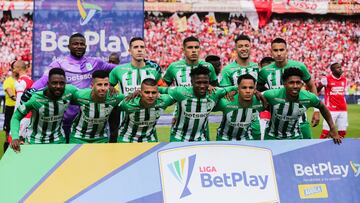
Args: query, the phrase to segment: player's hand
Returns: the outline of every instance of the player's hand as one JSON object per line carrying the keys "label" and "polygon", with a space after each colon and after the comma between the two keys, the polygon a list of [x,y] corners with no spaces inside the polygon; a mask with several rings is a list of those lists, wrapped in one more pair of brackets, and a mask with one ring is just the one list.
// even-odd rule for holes
{"label": "player's hand", "polygon": [[226,99],[230,101],[233,101],[234,100],[234,96],[236,93],[236,91],[232,91],[228,93],[223,97]]}
{"label": "player's hand", "polygon": [[209,85],[208,89],[208,93],[211,94],[215,92],[216,91],[216,87],[215,87],[211,85]]}
{"label": "player's hand", "polygon": [[313,115],[311,123],[312,127],[316,127],[319,123],[320,119],[320,112],[314,112]]}
{"label": "player's hand", "polygon": [[174,126],[175,125],[177,120],[176,117],[173,117],[172,120],[171,124],[172,122],[172,126]]}
{"label": "player's hand", "polygon": [[109,90],[110,96],[117,95],[119,92],[115,87],[111,86],[110,86]]}
{"label": "player's hand", "polygon": [[18,139],[13,139],[11,143],[11,148],[17,153],[21,152],[20,151],[20,140]]}
{"label": "player's hand", "polygon": [[125,99],[127,101],[133,100],[134,99],[140,96],[140,92],[142,91],[139,90],[135,90],[133,93],[128,95]]}
{"label": "player's hand", "polygon": [[338,134],[335,129],[334,130],[330,130],[329,135],[333,140],[335,144],[339,144],[342,143],[341,136],[339,135]]}
{"label": "player's hand", "polygon": [[255,90],[255,95],[258,100],[262,102],[263,107],[266,109],[268,106],[269,105],[267,100],[265,98],[261,93],[261,92]]}
{"label": "player's hand", "polygon": [[21,97],[20,103],[22,104],[26,102],[32,97],[32,93],[36,91],[38,91],[34,88],[28,88],[30,89],[26,89],[23,93]]}

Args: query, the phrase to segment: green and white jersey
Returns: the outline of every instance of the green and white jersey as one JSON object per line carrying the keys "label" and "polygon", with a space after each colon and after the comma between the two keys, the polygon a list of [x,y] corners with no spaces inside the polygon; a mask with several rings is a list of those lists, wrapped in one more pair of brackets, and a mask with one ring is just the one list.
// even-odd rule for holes
{"label": "green and white jersey", "polygon": [[255,63],[254,62],[250,62],[248,66],[244,67],[239,65],[236,61],[233,62],[227,65],[223,68],[221,72],[222,78],[221,83],[220,81],[220,86],[224,87],[238,85],[238,77],[245,74],[249,74],[253,76],[257,81],[258,77],[259,71],[259,66]]}
{"label": "green and white jersey", "polygon": [[120,104],[120,110],[125,112],[125,118],[122,123],[119,131],[118,142],[157,142],[156,128],[155,127],[158,120],[162,111],[169,106],[176,102],[168,95],[161,95],[156,101],[152,107],[146,108],[141,107],[140,102],[141,98],[136,98],[130,101],[123,100]]}
{"label": "green and white jersey", "polygon": [[265,135],[265,139],[303,139],[299,126],[299,118],[305,113],[308,108],[313,107],[318,107],[320,103],[319,98],[314,94],[305,90],[300,90],[298,100],[294,102],[286,100],[286,92],[285,88],[276,89],[270,90],[265,91],[263,95],[269,103],[270,107],[271,117],[270,121],[266,129]]}
{"label": "green and white jersey", "polygon": [[198,64],[194,65],[191,65],[187,64],[185,59],[184,59],[171,63],[167,69],[163,78],[164,81],[169,84],[173,83],[174,80],[175,82],[175,86],[192,86],[191,84],[191,80],[190,73],[193,68],[197,68],[198,65],[202,65],[208,67],[210,71],[210,83],[217,81],[217,78],[214,67],[210,63],[200,60],[199,60]]}
{"label": "green and white jersey", "polygon": [[283,87],[282,75],[283,75],[284,70],[290,67],[294,67],[298,68],[302,71],[304,75],[303,75],[302,79],[304,82],[308,82],[311,78],[311,76],[306,66],[302,63],[297,61],[289,60],[285,67],[281,68],[276,65],[276,63],[272,63],[262,68],[259,73],[258,82],[260,84],[267,84],[270,90],[271,89],[275,89]]}
{"label": "green and white jersey", "polygon": [[144,67],[140,68],[134,67],[131,63],[127,63],[127,64],[120,65],[115,68],[110,72],[109,79],[110,84],[114,86],[119,83],[120,93],[125,95],[126,96],[132,93],[136,90],[140,90],[140,87],[143,80],[148,78],[152,78],[156,80],[157,82],[161,77],[161,71],[149,65],[145,65]]}
{"label": "green and white jersey", "polygon": [[118,106],[119,104],[125,97],[123,94],[121,94],[110,96],[108,93],[104,102],[102,103],[94,102],[91,96],[92,89],[88,88],[80,90],[75,93],[73,103],[80,106],[80,112],[77,116],[72,125],[72,130],[70,135],[72,142],[76,142],[77,139],[83,142],[93,143],[94,142],[108,142],[108,137],[105,128],[109,118],[109,116],[114,107]]}
{"label": "green and white jersey", "polygon": [[218,101],[229,91],[236,90],[238,87],[218,88],[211,94],[206,94],[206,97],[201,98],[196,97],[193,90],[193,87],[173,87],[171,88],[167,88],[168,94],[176,100],[177,102],[176,122],[172,127],[170,135],[170,141],[205,141],[209,140],[207,135],[208,123],[208,116],[215,106]]}
{"label": "green and white jersey", "polygon": [[17,108],[11,121],[11,134],[14,139],[18,139],[19,135],[20,121],[27,113],[32,112],[30,124],[27,128],[26,132],[28,141],[31,144],[63,143],[65,143],[64,137],[64,133],[62,127],[62,121],[64,113],[67,108],[77,89],[75,86],[67,84],[64,91],[63,95],[57,100],[52,100],[48,98],[45,94],[47,87],[32,94],[32,98]]}
{"label": "green and white jersey", "polygon": [[264,109],[260,101],[253,96],[251,105],[245,108],[239,103],[239,94],[235,94],[233,102],[223,98],[220,100],[214,109],[214,111],[222,111],[223,113],[222,121],[219,128],[217,130],[217,141],[223,141],[240,140],[244,139],[249,140],[260,140],[261,135],[260,130],[259,115],[259,111],[263,111]]}

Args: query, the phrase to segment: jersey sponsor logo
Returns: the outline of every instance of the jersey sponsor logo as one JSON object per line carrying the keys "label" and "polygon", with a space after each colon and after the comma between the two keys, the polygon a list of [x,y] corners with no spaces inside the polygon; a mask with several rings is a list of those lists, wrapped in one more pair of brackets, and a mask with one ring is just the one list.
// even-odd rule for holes
{"label": "jersey sponsor logo", "polygon": [[302,104],[309,104],[310,102],[310,100],[299,100],[299,103]]}
{"label": "jersey sponsor logo", "polygon": [[184,116],[188,118],[199,119],[203,118],[207,118],[210,112],[188,112],[184,111]]}
{"label": "jersey sponsor logo", "polygon": [[71,76],[66,76],[67,81],[68,83],[72,81],[79,81],[83,80],[90,79],[92,78],[92,74],[90,73],[86,74],[78,74]]}
{"label": "jersey sponsor logo", "polygon": [[86,25],[93,17],[97,11],[101,12],[102,10],[103,9],[99,6],[94,4],[89,3],[85,3],[85,0],[77,0],[77,6],[81,17],[80,21],[80,25]]}
{"label": "jersey sponsor logo", "polygon": [[41,120],[45,122],[57,122],[62,120],[63,116],[64,115],[57,115],[55,116],[41,116],[40,119]]}
{"label": "jersey sponsor logo", "polygon": [[275,101],[280,102],[285,102],[286,100],[282,98],[274,98]]}
{"label": "jersey sponsor logo", "polygon": [[182,95],[190,97],[192,97],[194,96],[190,93],[186,92],[181,92]]}
{"label": "jersey sponsor logo", "polygon": [[226,105],[227,108],[230,108],[239,109],[239,106],[237,105]]}
{"label": "jersey sponsor logo", "polygon": [[233,127],[244,128],[248,128],[251,123],[252,122],[228,122],[229,125]]}
{"label": "jersey sponsor logo", "polygon": [[330,95],[344,95],[345,90],[344,87],[332,87],[330,91]]}
{"label": "jersey sponsor logo", "polygon": [[157,120],[153,120],[149,121],[138,121],[140,122],[134,121],[134,124],[138,125],[140,127],[152,126],[155,125],[156,121]]}
{"label": "jersey sponsor logo", "polygon": [[127,93],[131,93],[137,91],[135,90],[139,90],[142,88],[139,86],[126,86],[125,89],[126,94]]}
{"label": "jersey sponsor logo", "polygon": [[190,83],[185,83],[187,82],[183,83],[179,83],[178,86],[185,87],[190,87],[193,85]]}
{"label": "jersey sponsor logo", "polygon": [[299,194],[301,199],[306,199],[323,198],[328,198],[328,193],[326,184],[301,184],[299,185],[298,186]]}
{"label": "jersey sponsor logo", "polygon": [[[274,169],[272,159],[271,150],[253,147],[222,145],[200,146],[183,147],[159,152],[159,160],[162,183],[163,192],[164,202],[202,202],[203,198],[212,199],[220,199],[235,200],[229,202],[235,202],[240,198],[248,200],[250,202],[278,202],[279,200]],[[264,163],[264,167],[261,172],[254,169],[256,164],[251,161],[251,154],[256,154],[259,162]],[[222,149],[230,156],[224,157],[217,152]],[[240,158],[236,165],[232,160]],[[249,154],[249,156],[241,156],[241,154]],[[213,159],[208,159],[210,153]],[[249,165],[247,163],[254,163]]]}
{"label": "jersey sponsor logo", "polygon": [[84,115],[84,121],[88,123],[95,124],[105,124],[103,123],[107,122],[108,119],[107,115],[106,117],[98,118],[93,118],[85,117]]}
{"label": "jersey sponsor logo", "polygon": [[285,116],[281,114],[275,114],[275,117],[280,120],[285,121],[292,121],[297,120],[299,119],[299,115],[300,117],[304,112],[302,111],[298,111],[300,112],[296,115],[290,115],[292,116],[285,115]]}

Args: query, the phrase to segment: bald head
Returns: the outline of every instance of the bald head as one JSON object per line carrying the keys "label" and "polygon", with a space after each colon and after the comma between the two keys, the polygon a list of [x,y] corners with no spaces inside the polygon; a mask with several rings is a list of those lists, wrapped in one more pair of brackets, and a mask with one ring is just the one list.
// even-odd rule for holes
{"label": "bald head", "polygon": [[26,70],[26,65],[24,61],[20,60],[16,61],[14,64],[14,69],[16,67],[22,69],[22,70]]}
{"label": "bald head", "polygon": [[13,66],[13,72],[18,76],[22,76],[20,75],[26,74],[26,67],[27,69],[25,62],[21,60],[19,60],[15,62]]}

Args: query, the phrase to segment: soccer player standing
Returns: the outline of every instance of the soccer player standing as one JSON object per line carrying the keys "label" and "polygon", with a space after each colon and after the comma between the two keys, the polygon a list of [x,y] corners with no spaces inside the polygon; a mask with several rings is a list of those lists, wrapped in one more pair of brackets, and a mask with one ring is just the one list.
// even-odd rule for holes
{"label": "soccer player standing", "polygon": [[[321,79],[321,80],[318,86],[318,92],[320,92],[322,88],[325,88],[325,93],[324,98],[325,104],[330,111],[333,120],[336,124],[338,130],[338,134],[343,138],[345,137],[348,123],[347,108],[345,97],[347,82],[346,77],[342,76],[343,71],[340,63],[336,62],[330,65],[331,73],[325,77]],[[327,122],[323,122],[323,128],[321,133],[320,138],[326,138],[329,136],[329,132],[330,128]]]}
{"label": "soccer player standing", "polygon": [[159,96],[158,86],[156,80],[149,78],[144,79],[141,85],[140,97],[134,99],[129,101],[123,100],[120,104],[119,109],[125,112],[125,117],[122,123],[119,131],[118,142],[156,142],[158,141],[155,127],[158,120],[162,111],[167,107],[171,105],[175,102],[170,96],[166,94]]}
{"label": "soccer player standing", "polygon": [[175,117],[175,122],[171,128],[170,137],[170,141],[208,141],[209,139],[207,131],[208,129],[208,117],[218,101],[228,92],[237,89],[237,87],[218,88],[209,94],[208,87],[209,89],[210,71],[207,66],[200,65],[196,68],[192,69],[190,73],[192,86],[181,87],[181,86],[169,88],[165,88],[166,90],[160,93],[168,93],[177,103],[177,109]]}
{"label": "soccer player standing", "polygon": [[77,90],[77,88],[71,85],[66,85],[65,74],[64,70],[59,68],[54,68],[49,71],[48,81],[48,85],[43,89],[33,93],[31,99],[21,105],[16,110],[11,121],[11,134],[13,138],[11,146],[15,151],[20,151],[19,131],[20,121],[27,113],[32,112],[31,122],[28,128],[29,134],[26,141],[31,144],[65,143],[64,133],[61,127],[64,114],[65,111],[69,105],[70,101]]}
{"label": "soccer player standing", "polygon": [[191,36],[183,39],[183,49],[185,58],[170,64],[165,73],[163,79],[169,87],[174,81],[175,86],[191,86],[191,80],[190,73],[192,69],[196,68],[200,65],[208,68],[210,72],[210,86],[217,86],[218,84],[217,78],[214,67],[209,63],[199,59],[200,55],[200,40],[192,36]]}
{"label": "soccer player standing", "polygon": [[236,81],[238,82],[238,93],[234,95],[234,100],[230,101],[224,98],[221,99],[216,106],[213,111],[223,111],[223,116],[222,121],[217,131],[217,140],[220,141],[243,140],[243,139],[250,140],[259,140],[261,135],[260,129],[259,116],[259,111],[262,111],[264,109],[260,101],[256,98],[255,94],[256,82],[255,78],[249,74],[244,74],[239,77]]}
{"label": "soccer player standing", "polygon": [[233,62],[225,66],[221,72],[222,76],[222,79],[220,83],[220,86],[233,86],[238,84],[237,80],[239,76],[246,74],[251,74],[257,81],[259,70],[259,66],[255,63],[250,61],[251,46],[251,42],[250,38],[246,35],[239,35],[235,40],[235,46],[237,54],[236,60]]}
{"label": "soccer player standing", "polygon": [[341,143],[340,136],[337,134],[335,126],[331,118],[331,114],[322,101],[314,94],[305,90],[302,90],[303,82],[301,78],[303,78],[303,72],[299,69],[295,67],[290,67],[285,69],[281,79],[284,81],[284,87],[265,91],[263,95],[268,102],[270,107],[271,119],[265,133],[265,139],[303,139],[303,136],[299,126],[299,118],[305,113],[308,108],[313,107],[318,108],[330,127],[330,135],[334,140],[335,143]]}
{"label": "soccer player standing", "polygon": [[[102,70],[98,70],[92,73],[92,88],[82,89],[77,91],[74,95],[73,103],[80,106],[80,112],[73,123],[72,128],[70,135],[70,143],[106,143],[109,141],[109,137],[107,135],[105,127],[109,120],[110,124],[117,122],[113,119],[109,119],[110,114],[114,108],[120,103],[125,96],[121,94],[114,95],[110,95],[109,88],[110,88],[109,79],[109,72]],[[116,137],[116,134],[112,134],[109,136]],[[113,132],[116,133],[117,131]]]}
{"label": "soccer player standing", "polygon": [[[309,91],[317,95],[317,90],[314,82],[307,68],[303,63],[296,61],[288,59],[287,44],[285,40],[281,38],[275,38],[271,43],[271,54],[275,61],[269,65],[262,68],[259,73],[258,84],[257,90],[262,91],[267,88],[264,87],[267,83],[269,89],[274,89],[283,87],[282,75],[286,69],[290,67],[294,67],[298,68],[303,72],[302,81],[306,83],[306,84],[309,89]],[[311,129],[306,117],[306,112],[300,119],[301,119],[300,123],[303,136],[306,138],[311,138]],[[312,127],[318,125],[320,118],[319,112],[314,112],[312,120]]]}
{"label": "soccer player standing", "polygon": [[110,72],[109,81],[112,86],[119,84],[120,92],[121,93],[127,96],[128,94],[132,93],[137,90],[140,90],[140,87],[143,80],[147,78],[152,78],[158,81],[161,77],[161,70],[156,69],[152,66],[144,62],[144,58],[146,53],[145,48],[145,43],[143,39],[138,37],[130,39],[129,51],[131,58],[131,62],[124,64],[118,66]]}

